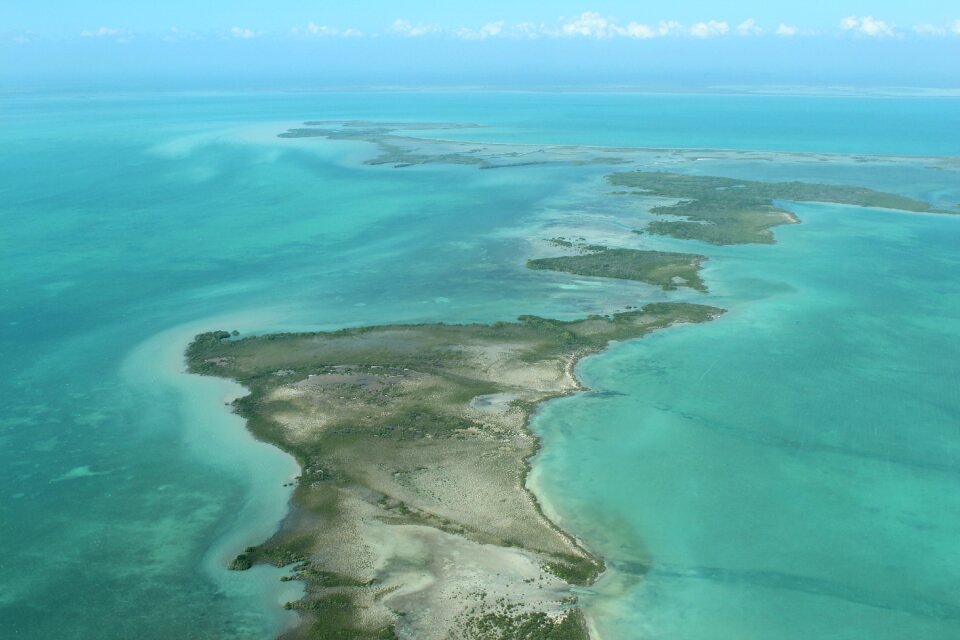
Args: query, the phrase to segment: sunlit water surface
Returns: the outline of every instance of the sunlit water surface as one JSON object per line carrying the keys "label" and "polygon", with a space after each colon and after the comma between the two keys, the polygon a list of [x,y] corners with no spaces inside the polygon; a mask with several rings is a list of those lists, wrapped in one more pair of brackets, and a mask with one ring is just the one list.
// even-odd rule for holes
{"label": "sunlit water surface", "polygon": [[[582,362],[580,373],[595,392],[546,405],[534,424],[545,440],[532,480],[562,522],[610,560],[611,572],[583,598],[594,623],[606,638],[954,638],[960,625],[960,442],[957,364],[960,360],[960,220],[817,205],[790,205],[805,223],[778,231],[778,246],[708,249],[710,295],[660,292],[640,284],[575,282],[523,269],[526,234],[582,205],[608,168],[546,167],[491,171],[443,166],[405,170],[360,165],[369,152],[357,144],[277,140],[275,134],[303,120],[343,118],[484,123],[489,129],[443,133],[449,137],[533,143],[729,148],[959,156],[957,101],[573,94],[368,94],[225,96],[9,96],[0,118],[0,221],[0,545],[0,636],[24,638],[267,638],[296,620],[279,605],[298,596],[298,584],[278,582],[283,570],[225,571],[232,554],[270,534],[283,516],[295,465],[289,456],[251,439],[223,404],[242,391],[230,383],[182,375],[181,349],[197,331],[220,327],[255,332],[404,321],[493,321],[531,313],[567,318],[670,297],[718,304],[732,311],[714,324],[671,329]],[[769,179],[846,180],[948,203],[960,201],[956,172],[927,169],[922,163],[809,165],[705,162],[681,170]]]}

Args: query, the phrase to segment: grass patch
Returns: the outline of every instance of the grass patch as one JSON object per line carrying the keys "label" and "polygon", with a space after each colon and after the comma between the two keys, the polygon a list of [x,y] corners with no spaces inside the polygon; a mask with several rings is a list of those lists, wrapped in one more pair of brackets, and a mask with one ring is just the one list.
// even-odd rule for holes
{"label": "grass patch", "polygon": [[[392,638],[393,628],[362,626],[358,601],[370,597],[370,575],[328,561],[342,554],[342,539],[328,532],[352,530],[356,513],[349,505],[365,500],[385,522],[413,522],[456,533],[482,543],[519,545],[541,558],[546,569],[573,584],[589,584],[603,568],[595,561],[557,551],[571,548],[569,540],[540,519],[532,501],[521,491],[525,467],[537,444],[520,427],[537,402],[568,389],[559,382],[556,391],[544,390],[539,380],[561,379],[571,360],[602,349],[612,340],[632,339],[673,324],[708,321],[723,312],[719,308],[685,303],[660,303],[608,316],[596,315],[570,322],[525,315],[514,322],[458,325],[438,324],[385,325],[326,332],[280,334],[240,338],[223,330],[198,335],[186,351],[190,372],[233,378],[251,392],[233,404],[256,436],[293,454],[303,470],[293,493],[299,519],[264,545],[249,548],[230,565],[240,571],[262,562],[283,566],[295,563],[293,574],[308,583],[307,597],[289,606],[303,612],[307,621],[294,637],[327,638]],[[510,610],[477,632],[491,634],[501,622],[504,635],[475,637],[534,638],[578,638],[573,614],[559,618]],[[474,397],[497,393],[515,394],[511,420],[498,421],[496,415],[471,413],[469,403]],[[460,502],[437,496],[468,494],[478,478],[495,490],[489,502]],[[514,513],[505,525],[486,514]]]}
{"label": "grass patch", "polygon": [[707,258],[696,254],[627,249],[610,249],[590,245],[589,253],[529,260],[526,266],[531,269],[556,271],[585,276],[614,278],[639,281],[659,286],[666,290],[675,290],[681,285],[705,292],[706,287],[699,274],[701,263]]}
{"label": "grass patch", "polygon": [[572,610],[559,619],[554,619],[541,612],[510,613],[500,612],[489,613],[470,619],[464,630],[464,637],[473,640],[589,640],[589,635],[580,610]]}
{"label": "grass patch", "polygon": [[357,607],[354,596],[348,592],[337,592],[315,599],[286,604],[285,608],[294,609],[309,616],[313,621],[308,627],[305,636],[311,640],[396,640],[397,636],[393,625],[373,629],[365,628],[357,624]]}
{"label": "grass patch", "polygon": [[570,554],[554,554],[555,560],[544,563],[544,568],[552,574],[571,584],[585,586],[592,584],[603,571],[605,567],[603,563],[588,557],[577,556]]}
{"label": "grass patch", "polygon": [[633,194],[678,199],[678,203],[653,207],[650,212],[661,215],[682,217],[684,220],[661,220],[650,223],[645,231],[653,234],[666,235],[682,239],[694,239],[718,245],[752,243],[774,243],[772,227],[795,222],[793,215],[774,204],[774,200],[809,201],[895,209],[912,212],[954,213],[950,211],[932,208],[928,203],[895,194],[881,192],[858,186],[792,182],[773,183],[718,177],[637,171],[617,173],[607,177],[612,185],[636,189]]}

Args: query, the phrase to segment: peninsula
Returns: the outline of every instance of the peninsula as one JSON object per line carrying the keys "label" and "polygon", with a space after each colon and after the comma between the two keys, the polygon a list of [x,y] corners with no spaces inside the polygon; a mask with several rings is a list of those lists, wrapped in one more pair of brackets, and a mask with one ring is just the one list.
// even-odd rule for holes
{"label": "peninsula", "polygon": [[578,359],[603,349],[611,341],[637,338],[670,325],[709,321],[723,310],[689,303],[656,303],[631,311],[567,322],[531,316],[487,325],[388,325],[319,333],[284,334],[239,338],[225,331],[199,334],[186,352],[190,372],[232,378],[251,392],[233,403],[256,436],[294,455],[303,469],[294,493],[292,512],[279,533],[262,545],[249,548],[234,561],[233,569],[245,569],[259,562],[295,566],[296,577],[307,584],[307,597],[288,606],[298,609],[304,619],[291,638],[476,638],[583,639],[589,635],[570,586],[591,584],[604,564],[546,518],[524,484],[529,461],[539,443],[526,427],[535,403],[582,389],[572,372]]}

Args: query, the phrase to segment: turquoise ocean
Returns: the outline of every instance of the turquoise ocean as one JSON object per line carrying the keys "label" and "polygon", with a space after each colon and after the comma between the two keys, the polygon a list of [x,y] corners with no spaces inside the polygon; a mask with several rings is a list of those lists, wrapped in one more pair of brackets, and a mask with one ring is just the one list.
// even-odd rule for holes
{"label": "turquoise ocean", "polygon": [[[249,333],[413,321],[497,321],[528,313],[567,319],[665,299],[712,303],[730,310],[711,324],[672,328],[583,360],[577,373],[592,391],[545,404],[533,422],[544,443],[529,480],[552,516],[608,560],[610,571],[581,597],[593,624],[605,640],[949,639],[960,633],[960,218],[805,203],[784,203],[803,223],[777,229],[777,245],[718,247],[662,239],[652,247],[706,252],[709,293],[665,292],[639,284],[566,279],[524,269],[529,237],[555,225],[617,225],[615,200],[595,197],[608,167],[538,166],[489,171],[441,165],[400,169],[362,164],[374,151],[365,143],[278,139],[275,135],[306,120],[355,119],[483,124],[486,128],[436,132],[438,137],[503,143],[758,150],[764,157],[684,162],[672,170],[758,179],[850,182],[950,205],[960,204],[960,100],[952,98],[447,92],[196,94],[6,94],[0,104],[0,638],[269,639],[296,620],[280,605],[298,597],[299,586],[271,567],[231,573],[224,566],[242,547],[263,541],[281,522],[297,467],[289,456],[254,440],[224,405],[242,388],[182,373],[182,349],[198,331],[223,328]],[[778,151],[891,156],[880,163],[849,158],[804,162]]]}

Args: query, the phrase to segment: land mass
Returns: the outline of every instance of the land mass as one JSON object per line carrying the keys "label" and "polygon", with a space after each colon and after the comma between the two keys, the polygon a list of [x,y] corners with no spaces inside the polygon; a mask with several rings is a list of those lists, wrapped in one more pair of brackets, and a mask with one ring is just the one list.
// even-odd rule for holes
{"label": "land mass", "polygon": [[[294,567],[293,577],[306,583],[306,597],[287,606],[299,610],[302,622],[288,638],[333,639],[399,638],[489,640],[527,639],[582,640],[590,636],[572,587],[593,583],[604,563],[546,517],[525,483],[530,460],[540,446],[527,424],[538,402],[582,390],[572,371],[577,361],[614,341],[632,339],[675,324],[710,321],[724,310],[689,303],[656,303],[632,311],[568,322],[525,316],[512,323],[389,325],[326,332],[240,337],[221,331],[198,335],[186,352],[190,372],[234,379],[251,392],[233,403],[256,436],[294,455],[303,469],[294,489],[291,513],[274,538],[239,555],[231,566],[241,571],[261,562]],[[854,186],[794,182],[775,183],[646,171],[629,171],[606,176],[616,195],[654,199],[649,211],[658,216],[640,232],[719,244],[772,243],[774,226],[799,222],[775,200],[820,201],[921,212],[952,213],[909,198]],[[433,163],[474,165],[486,169],[549,163],[622,164],[629,150],[553,146],[527,147],[425,140],[397,134],[393,131],[461,128],[457,125],[315,120],[280,137],[367,141],[379,145],[380,155],[366,162],[404,167]],[[698,271],[706,256],[605,246],[554,238],[549,243],[571,254],[528,260],[528,268],[645,282],[665,288],[707,289]]]}
{"label": "land mass", "polygon": [[772,183],[710,176],[700,176],[660,172],[632,171],[611,174],[607,179],[611,185],[632,188],[636,191],[621,191],[616,194],[677,199],[675,203],[651,207],[651,213],[685,218],[681,220],[654,220],[645,228],[648,233],[684,239],[693,239],[719,245],[751,243],[774,243],[772,227],[799,222],[793,214],[775,204],[774,200],[811,201],[895,209],[912,212],[955,213],[948,210],[935,208],[925,202],[894,194],[876,191],[858,186],[795,182]]}
{"label": "land mass", "polygon": [[709,321],[723,312],[715,307],[683,303],[656,303],[633,311],[566,322],[525,315],[511,323],[391,325],[320,332],[238,338],[224,331],[199,334],[186,352],[190,372],[235,379],[251,392],[233,403],[256,436],[294,455],[303,469],[293,494],[293,510],[278,533],[263,545],[249,548],[234,561],[233,568],[244,569],[261,562],[295,566],[295,577],[307,583],[307,597],[289,605],[301,613],[303,621],[290,638],[360,638],[581,639],[589,636],[570,585],[589,585],[602,570],[604,564],[546,518],[525,483],[529,462],[539,444],[526,425],[537,402],[581,390],[572,370],[578,359],[604,349],[610,341],[637,338],[670,325]]}
{"label": "land mass", "polygon": [[634,280],[656,285],[666,290],[675,290],[682,285],[699,291],[706,291],[706,286],[699,274],[701,264],[708,258],[697,254],[616,248],[612,249],[600,246],[590,246],[578,255],[570,255],[527,260],[527,267],[536,270],[549,270],[587,276]]}
{"label": "land mass", "polygon": [[379,155],[364,161],[369,165],[392,165],[396,168],[435,164],[471,165],[481,169],[511,168],[547,164],[563,163],[577,165],[606,164],[621,164],[627,161],[611,154],[615,151],[604,152],[591,149],[552,145],[536,147],[479,144],[421,138],[401,134],[396,132],[468,129],[479,128],[479,125],[465,125],[430,123],[383,123],[364,121],[308,121],[304,127],[291,129],[277,135],[284,139],[318,138],[369,142],[379,147]]}

